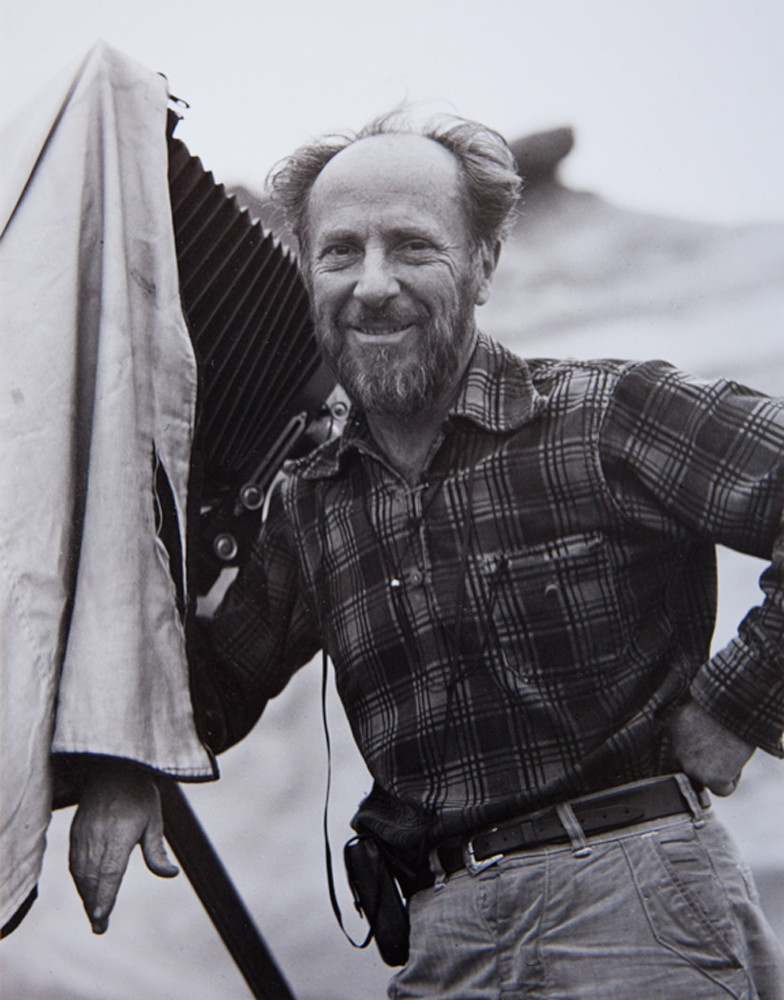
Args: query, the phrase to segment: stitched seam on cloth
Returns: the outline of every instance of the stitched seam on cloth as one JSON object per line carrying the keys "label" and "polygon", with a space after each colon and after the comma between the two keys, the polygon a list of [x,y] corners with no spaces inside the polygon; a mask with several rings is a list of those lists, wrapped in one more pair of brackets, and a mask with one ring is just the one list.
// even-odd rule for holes
{"label": "stitched seam on cloth", "polygon": [[[640,905],[650,928],[653,938],[662,948],[673,953],[696,970],[734,1000],[748,1000],[749,995],[746,989],[741,993],[735,991],[719,980],[712,973],[696,963],[692,957],[673,944],[663,939],[654,922],[626,844],[620,844],[623,855],[637,893]],[[673,879],[673,884],[692,913],[696,912],[677,884]],[[718,938],[727,959],[726,946]],[[741,967],[737,965],[731,968],[738,972],[743,971]],[[664,869],[672,880],[669,869],[665,865]],[[659,858],[661,863],[661,854]]]}

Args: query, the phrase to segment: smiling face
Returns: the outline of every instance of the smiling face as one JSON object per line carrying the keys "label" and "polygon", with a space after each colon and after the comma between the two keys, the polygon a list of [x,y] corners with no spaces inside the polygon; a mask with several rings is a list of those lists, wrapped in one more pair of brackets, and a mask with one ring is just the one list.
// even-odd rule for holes
{"label": "smiling face", "polygon": [[310,193],[307,218],[308,238],[305,266],[319,345],[346,391],[366,412],[405,415],[427,408],[454,389],[473,345],[475,305],[487,300],[493,267],[492,256],[474,245],[461,198],[458,163],[451,153],[434,141],[416,135],[392,134],[367,137],[339,152],[321,171]]}

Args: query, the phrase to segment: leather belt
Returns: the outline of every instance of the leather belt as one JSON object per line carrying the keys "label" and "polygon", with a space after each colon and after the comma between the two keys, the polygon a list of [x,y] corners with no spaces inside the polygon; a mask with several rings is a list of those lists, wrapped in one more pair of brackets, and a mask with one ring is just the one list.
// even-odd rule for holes
{"label": "leather belt", "polygon": [[[589,836],[680,813],[690,811],[690,805],[675,775],[669,775],[611,789],[570,800],[569,804],[584,834]],[[442,842],[436,850],[446,875],[450,875],[465,867],[475,874],[494,863],[506,854],[546,844],[569,842],[570,838],[554,806],[504,823],[468,837],[452,838]],[[693,786],[699,802],[704,809],[711,805],[707,792],[697,786]]]}

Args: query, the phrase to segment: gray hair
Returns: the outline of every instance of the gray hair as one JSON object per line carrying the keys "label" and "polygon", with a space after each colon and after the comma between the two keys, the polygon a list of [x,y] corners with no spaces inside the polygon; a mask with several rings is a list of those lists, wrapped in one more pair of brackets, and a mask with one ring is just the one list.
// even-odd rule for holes
{"label": "gray hair", "polygon": [[412,125],[402,110],[394,110],[372,120],[359,131],[330,134],[300,148],[273,167],[266,181],[274,202],[280,206],[298,242],[303,258],[308,252],[307,214],[309,194],[320,172],[337,153],[363,138],[391,134],[418,134],[437,142],[454,155],[458,162],[464,205],[476,246],[494,250],[509,233],[520,197],[522,182],[517,170],[514,156],[504,138],[497,132],[477,122],[455,116],[438,116],[418,126]]}

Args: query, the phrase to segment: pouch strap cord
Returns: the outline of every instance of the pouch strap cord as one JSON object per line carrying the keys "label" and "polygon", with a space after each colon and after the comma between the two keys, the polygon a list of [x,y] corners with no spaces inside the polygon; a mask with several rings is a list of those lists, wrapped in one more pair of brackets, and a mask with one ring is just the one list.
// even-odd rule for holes
{"label": "pouch strap cord", "polygon": [[337,897],[328,825],[329,803],[331,787],[332,755],[327,713],[328,658],[326,650],[322,649],[322,674],[321,697],[322,720],[324,729],[327,755],[327,773],[323,822],[326,867],[329,896],[333,912],[344,935],[354,948],[363,949],[368,946],[373,937],[373,927],[370,928],[364,941],[360,943],[356,942],[346,930]]}

